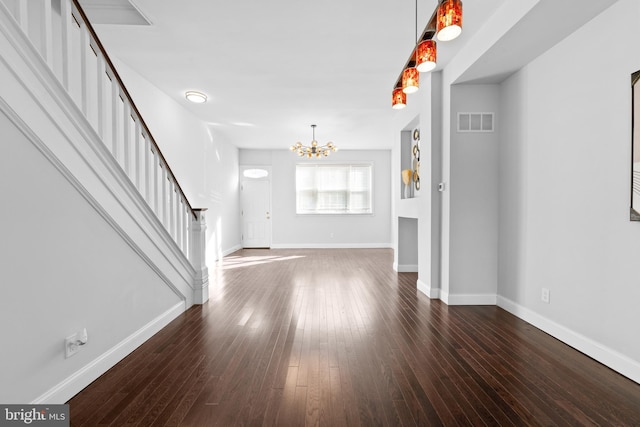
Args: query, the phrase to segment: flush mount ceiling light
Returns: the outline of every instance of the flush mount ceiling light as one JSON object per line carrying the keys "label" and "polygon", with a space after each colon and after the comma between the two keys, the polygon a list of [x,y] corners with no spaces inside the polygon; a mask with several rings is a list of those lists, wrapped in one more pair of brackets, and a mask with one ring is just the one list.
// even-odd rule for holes
{"label": "flush mount ceiling light", "polygon": [[207,100],[207,96],[204,94],[200,92],[194,91],[187,91],[185,94],[186,99],[194,103],[205,103]]}
{"label": "flush mount ceiling light", "polygon": [[315,138],[315,131],[316,125],[312,123],[312,140],[310,146],[305,146],[300,141],[290,147],[290,150],[296,153],[302,157],[306,157],[310,158],[315,157],[328,156],[333,150],[333,152],[337,151],[337,148],[331,141],[324,145],[319,145]]}
{"label": "flush mount ceiling light", "polygon": [[417,92],[419,85],[419,73],[432,71],[437,66],[437,46],[434,37],[441,41],[451,41],[460,35],[462,31],[462,0],[440,0],[438,5],[432,15],[420,37],[417,37],[417,19],[418,13],[416,0],[416,44],[400,74],[394,86],[392,97],[392,108],[399,109],[406,107],[406,98],[401,98],[397,91],[401,89],[405,94]]}

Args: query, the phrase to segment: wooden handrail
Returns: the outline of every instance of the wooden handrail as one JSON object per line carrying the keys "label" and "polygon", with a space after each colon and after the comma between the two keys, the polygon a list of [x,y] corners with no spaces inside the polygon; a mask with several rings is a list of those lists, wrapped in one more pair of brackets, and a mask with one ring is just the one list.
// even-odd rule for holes
{"label": "wooden handrail", "polygon": [[126,98],[132,110],[136,116],[154,148],[176,186],[194,219],[198,218],[194,208],[192,207],[159,147],[144,120],[122,80],[90,22],[78,0],[72,0],[75,7],[86,26],[94,42],[103,56],[122,93]]}

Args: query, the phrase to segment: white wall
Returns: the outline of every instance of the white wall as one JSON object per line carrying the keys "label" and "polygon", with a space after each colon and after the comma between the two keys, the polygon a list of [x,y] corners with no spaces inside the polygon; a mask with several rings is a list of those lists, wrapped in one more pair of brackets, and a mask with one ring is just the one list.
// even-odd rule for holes
{"label": "white wall", "polygon": [[[442,146],[441,105],[442,77],[440,72],[421,74],[420,89],[417,93],[407,96],[407,108],[394,111],[394,145],[392,151],[392,174],[394,207],[393,212],[394,217],[392,235],[394,240],[395,258],[394,265],[399,271],[404,270],[399,256],[404,248],[407,235],[400,230],[401,218],[417,218],[417,237],[418,275],[417,288],[431,298],[440,298],[440,263],[441,251],[440,247],[441,205],[442,195],[438,190],[438,184],[442,179]],[[420,191],[414,191],[415,199],[401,199],[401,169],[408,161],[402,157],[407,155],[402,152],[404,138],[415,128],[420,128]],[[407,243],[413,247],[410,239]]]}
{"label": "white wall", "polygon": [[397,263],[396,267],[397,271],[404,272],[418,272],[418,218],[413,218],[397,217],[398,225]]}
{"label": "white wall", "polygon": [[[391,205],[390,150],[340,150],[321,160],[302,159],[288,150],[250,150],[242,149],[240,153],[240,165],[272,165],[272,247],[391,247]],[[373,177],[374,195],[373,199],[374,211],[373,215],[297,215],[295,207],[295,164],[301,163],[317,162],[328,163],[371,162],[373,166]]]}
{"label": "white wall", "polygon": [[210,269],[218,258],[240,247],[240,225],[238,165],[238,149],[223,138],[221,134],[193,115],[189,111],[121,61],[114,60],[119,73],[138,108],[192,206],[196,208],[207,208],[207,258]]}
{"label": "white wall", "polygon": [[[633,0],[620,0],[585,26],[529,64],[501,85],[501,125],[503,129],[500,151],[500,223],[499,304],[636,380],[640,382],[640,341],[636,330],[640,320],[640,262],[640,224],[629,222],[631,106],[630,74],[640,68],[640,50],[636,47],[640,36],[640,4]],[[542,286],[550,289],[550,304],[542,303],[540,296]],[[592,37],[605,28],[606,37]]]}
{"label": "white wall", "polygon": [[450,226],[449,277],[448,302],[458,304],[495,304],[497,288],[498,240],[498,158],[499,136],[498,132],[457,132],[457,113],[462,112],[494,112],[494,126],[498,126],[499,92],[499,85],[451,85],[450,130],[450,179],[448,191],[450,191]]}
{"label": "white wall", "polygon": [[[0,194],[5,203],[0,211],[0,335],[4,341],[0,354],[0,401],[8,403],[63,403],[124,357],[193,303],[193,269],[163,228],[88,122],[84,119],[47,67],[21,36],[15,37],[3,14],[0,26],[0,132],[0,167],[7,178],[0,183]],[[196,133],[189,131],[194,124],[174,105],[142,84],[138,99],[156,105],[150,109],[159,114],[145,116],[149,124],[164,121],[162,131],[184,142],[208,143],[220,157],[189,170],[181,166],[198,154],[191,146],[175,144],[165,152],[192,203],[202,193],[205,201],[209,189],[230,201],[217,216],[229,218],[232,240],[239,241],[232,222],[237,225],[237,171],[237,149],[222,143],[202,125]],[[64,338],[82,329],[87,328],[89,341],[78,354],[66,360],[64,356]],[[222,177],[211,184],[207,173],[214,168]]]}
{"label": "white wall", "polygon": [[[6,116],[0,112],[0,130],[2,137],[0,148],[0,169],[7,178],[0,181],[0,193],[4,202],[0,215],[0,335],[3,341],[0,357],[0,401],[7,403],[27,403],[47,394],[59,403],[63,402],[84,386],[74,390],[71,377],[89,364],[100,365],[99,359],[111,360],[110,353],[163,314],[177,310],[174,316],[184,310],[185,303],[121,236],[85,198]],[[64,359],[64,339],[83,328],[88,328],[89,342],[77,355]],[[103,372],[99,370],[90,374],[96,376]],[[53,387],[60,387],[61,394],[55,391]]]}

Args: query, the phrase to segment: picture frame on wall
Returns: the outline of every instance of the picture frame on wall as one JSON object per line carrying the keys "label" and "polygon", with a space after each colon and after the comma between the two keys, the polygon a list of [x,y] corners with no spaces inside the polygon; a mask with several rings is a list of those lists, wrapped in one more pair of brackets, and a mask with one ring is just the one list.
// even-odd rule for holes
{"label": "picture frame on wall", "polygon": [[640,70],[631,74],[632,102],[632,127],[631,162],[631,189],[630,212],[630,221],[640,221],[640,83],[637,82],[640,80]]}

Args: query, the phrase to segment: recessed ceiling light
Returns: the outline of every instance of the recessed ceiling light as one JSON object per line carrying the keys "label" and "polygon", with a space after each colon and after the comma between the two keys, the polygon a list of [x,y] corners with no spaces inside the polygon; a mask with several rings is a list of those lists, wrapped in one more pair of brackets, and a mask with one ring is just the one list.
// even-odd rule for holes
{"label": "recessed ceiling light", "polygon": [[205,103],[207,100],[207,96],[204,94],[200,92],[194,91],[187,91],[185,94],[186,99],[194,103]]}

